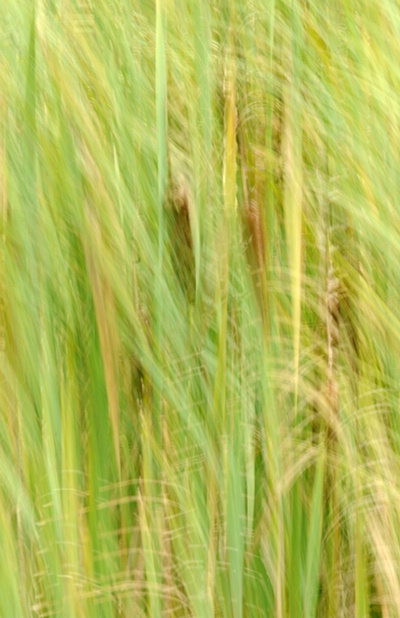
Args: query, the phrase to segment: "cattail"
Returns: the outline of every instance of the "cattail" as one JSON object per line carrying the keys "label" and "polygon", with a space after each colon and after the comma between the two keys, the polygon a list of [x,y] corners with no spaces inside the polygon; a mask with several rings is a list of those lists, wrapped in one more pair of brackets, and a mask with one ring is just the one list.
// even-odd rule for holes
{"label": "cattail", "polygon": [[257,269],[262,272],[264,266],[264,253],[265,249],[261,217],[259,206],[253,199],[249,206],[245,208],[245,216],[251,247],[256,259]]}
{"label": "cattail", "polygon": [[179,280],[185,291],[191,294],[194,282],[194,260],[192,234],[192,202],[189,188],[185,179],[182,174],[169,192],[168,202],[170,218],[170,240],[172,252],[173,265]]}
{"label": "cattail", "polygon": [[340,310],[339,295],[339,281],[335,275],[333,266],[330,260],[327,279],[326,310],[327,338],[328,365],[327,367],[327,406],[330,416],[330,420],[335,426],[338,419],[339,411],[339,394],[337,370],[339,339],[339,314]]}

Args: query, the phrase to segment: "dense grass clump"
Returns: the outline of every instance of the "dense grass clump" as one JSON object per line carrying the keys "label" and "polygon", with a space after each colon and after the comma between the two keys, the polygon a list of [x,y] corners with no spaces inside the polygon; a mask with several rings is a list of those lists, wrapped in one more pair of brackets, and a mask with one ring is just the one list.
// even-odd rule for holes
{"label": "dense grass clump", "polygon": [[400,97],[400,9],[394,0],[13,0],[3,0],[0,21],[0,400],[0,617],[16,617],[281,618],[400,617]]}

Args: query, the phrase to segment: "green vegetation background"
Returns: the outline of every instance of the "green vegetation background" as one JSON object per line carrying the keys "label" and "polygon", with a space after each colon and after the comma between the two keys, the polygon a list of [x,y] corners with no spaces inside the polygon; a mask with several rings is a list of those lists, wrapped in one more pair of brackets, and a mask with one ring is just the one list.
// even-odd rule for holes
{"label": "green vegetation background", "polygon": [[4,617],[162,617],[231,618],[400,617],[400,203],[400,10],[396,0],[0,0],[0,615]]}

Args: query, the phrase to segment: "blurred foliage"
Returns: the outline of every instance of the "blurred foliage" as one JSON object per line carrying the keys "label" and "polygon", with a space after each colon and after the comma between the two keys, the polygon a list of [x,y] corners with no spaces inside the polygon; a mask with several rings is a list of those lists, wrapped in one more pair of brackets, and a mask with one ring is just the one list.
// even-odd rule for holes
{"label": "blurred foliage", "polygon": [[400,322],[399,96],[400,10],[395,0],[180,0],[1,0],[0,37],[0,468],[1,616],[129,617],[313,618],[400,616]]}

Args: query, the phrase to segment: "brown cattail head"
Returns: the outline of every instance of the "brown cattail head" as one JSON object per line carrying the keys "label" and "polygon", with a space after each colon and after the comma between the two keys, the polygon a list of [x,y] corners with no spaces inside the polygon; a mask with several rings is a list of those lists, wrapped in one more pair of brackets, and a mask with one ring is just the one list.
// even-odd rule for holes
{"label": "brown cattail head", "polygon": [[326,398],[327,409],[329,421],[328,430],[328,443],[332,443],[336,441],[339,416],[339,395],[338,372],[339,326],[340,302],[339,296],[340,284],[338,279],[335,274],[332,262],[330,261],[327,276],[326,301],[327,352],[327,375]]}
{"label": "brown cattail head", "polygon": [[264,254],[265,249],[262,225],[261,216],[259,205],[255,200],[251,200],[249,206],[245,207],[245,221],[246,231],[251,249],[255,259],[257,271],[261,271],[264,267]]}
{"label": "brown cattail head", "polygon": [[183,175],[180,175],[177,182],[170,189],[168,198],[169,216],[169,237],[173,266],[176,272],[178,278],[185,290],[191,294],[194,282],[194,256],[193,251],[192,228],[193,204],[189,187],[187,182]]}

